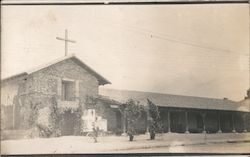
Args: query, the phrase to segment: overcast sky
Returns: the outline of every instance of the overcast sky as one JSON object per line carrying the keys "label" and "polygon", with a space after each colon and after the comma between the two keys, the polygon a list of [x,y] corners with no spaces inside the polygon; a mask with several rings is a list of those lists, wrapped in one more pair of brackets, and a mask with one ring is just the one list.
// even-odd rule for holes
{"label": "overcast sky", "polygon": [[96,6],[91,5],[87,6],[2,6],[2,78],[15,74],[64,56],[64,42],[56,40],[56,36],[64,37],[64,29],[68,29],[70,38],[78,42],[69,46],[69,52],[74,54],[113,83],[104,87],[108,88],[125,89],[173,94],[221,98],[226,97],[233,100],[242,100],[249,86],[249,72],[248,68],[249,48],[249,4],[210,4],[208,5],[140,5],[134,6],[130,5]]}

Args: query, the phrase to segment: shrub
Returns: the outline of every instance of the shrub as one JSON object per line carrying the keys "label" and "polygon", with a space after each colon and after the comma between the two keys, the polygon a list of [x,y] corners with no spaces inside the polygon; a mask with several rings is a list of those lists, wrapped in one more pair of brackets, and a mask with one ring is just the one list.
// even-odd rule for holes
{"label": "shrub", "polygon": [[135,128],[135,126],[137,121],[141,116],[143,109],[144,108],[140,105],[139,101],[136,101],[132,99],[129,99],[126,103],[121,105],[120,108],[121,111],[123,116],[124,117],[127,124],[127,134],[129,135],[130,141],[133,141],[133,138],[136,133]]}
{"label": "shrub", "polygon": [[158,111],[158,107],[151,101],[148,99],[147,98],[148,104],[148,111],[150,119],[149,124],[150,122],[149,127],[150,139],[154,140],[153,139],[155,138],[155,134],[157,133],[161,133],[163,129],[162,120],[161,122],[160,116],[160,112]]}

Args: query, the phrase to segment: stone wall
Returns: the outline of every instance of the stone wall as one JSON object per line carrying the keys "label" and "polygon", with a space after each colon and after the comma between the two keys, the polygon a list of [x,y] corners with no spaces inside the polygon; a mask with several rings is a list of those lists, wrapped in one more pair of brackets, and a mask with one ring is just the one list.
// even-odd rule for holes
{"label": "stone wall", "polygon": [[75,93],[76,97],[83,98],[87,97],[85,96],[87,95],[96,96],[98,93],[98,80],[84,69],[75,63],[71,60],[66,60],[62,62],[60,62],[45,69],[39,71],[33,74],[33,88],[32,90],[36,92],[40,92],[48,94],[55,94],[59,96],[61,95],[61,86],[62,80],[66,79],[67,80],[74,81],[75,85]]}
{"label": "stone wall", "polygon": [[[41,70],[34,73],[27,79],[26,90],[26,111],[37,110],[39,111],[47,107],[51,108],[54,104],[53,103],[53,98],[56,102],[58,108],[62,102],[61,98],[62,88],[62,81],[71,81],[74,85],[74,94],[75,98],[74,101],[68,101],[67,105],[68,104],[76,102],[81,106],[81,109],[85,108],[85,100],[87,96],[91,96],[95,97],[98,93],[98,83],[97,79],[81,67],[73,62],[72,60],[66,60]],[[37,118],[38,120],[37,113],[33,114],[25,115],[23,120],[27,121],[27,118],[33,117],[33,123],[28,124],[31,126],[34,124],[38,125]],[[49,125],[53,125],[52,120],[49,120],[51,124]],[[34,108],[33,103],[36,107]],[[67,110],[70,108],[66,109]]]}

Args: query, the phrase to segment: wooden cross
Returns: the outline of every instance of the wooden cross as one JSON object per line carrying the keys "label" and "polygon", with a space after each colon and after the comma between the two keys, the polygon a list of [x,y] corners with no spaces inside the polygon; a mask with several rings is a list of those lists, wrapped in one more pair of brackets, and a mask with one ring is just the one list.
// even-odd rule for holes
{"label": "wooden cross", "polygon": [[56,39],[61,40],[65,42],[65,56],[69,55],[68,54],[68,42],[75,43],[77,42],[69,39],[68,38],[68,32],[66,28],[65,33],[65,38],[57,37],[56,38]]}

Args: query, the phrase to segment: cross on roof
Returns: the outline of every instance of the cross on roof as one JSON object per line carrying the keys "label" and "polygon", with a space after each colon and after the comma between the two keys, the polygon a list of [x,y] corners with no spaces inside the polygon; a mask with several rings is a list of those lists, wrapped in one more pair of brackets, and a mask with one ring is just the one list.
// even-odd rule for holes
{"label": "cross on roof", "polygon": [[69,55],[68,54],[68,42],[75,43],[77,42],[69,39],[68,38],[68,32],[66,28],[65,33],[65,38],[57,37],[56,38],[56,39],[61,40],[65,42],[65,56]]}

